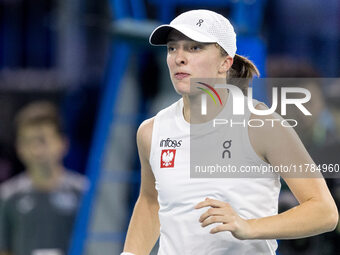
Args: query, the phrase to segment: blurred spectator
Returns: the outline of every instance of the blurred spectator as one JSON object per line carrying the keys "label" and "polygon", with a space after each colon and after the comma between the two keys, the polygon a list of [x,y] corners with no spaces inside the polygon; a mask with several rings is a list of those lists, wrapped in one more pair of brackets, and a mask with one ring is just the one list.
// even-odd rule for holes
{"label": "blurred spectator", "polygon": [[86,188],[87,183],[85,178],[78,174],[67,171],[63,166],[62,161],[64,156],[67,151],[68,143],[62,132],[62,122],[55,106],[48,102],[40,101],[29,104],[16,115],[16,133],[17,137],[16,146],[18,155],[26,168],[25,172],[7,181],[0,186],[1,203],[0,208],[0,254],[23,255],[66,255],[68,249],[74,221],[82,194]]}

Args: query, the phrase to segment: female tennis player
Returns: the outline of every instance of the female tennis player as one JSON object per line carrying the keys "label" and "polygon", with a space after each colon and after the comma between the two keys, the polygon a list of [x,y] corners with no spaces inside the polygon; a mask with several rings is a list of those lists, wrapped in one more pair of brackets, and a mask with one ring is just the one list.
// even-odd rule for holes
{"label": "female tennis player", "polygon": [[[290,239],[310,236],[333,230],[338,223],[338,212],[333,199],[323,178],[291,178],[281,175],[298,201],[299,205],[278,215],[278,197],[280,189],[280,174],[275,175],[271,178],[190,178],[190,125],[201,125],[191,122],[193,116],[192,107],[193,102],[201,100],[201,94],[190,90],[190,81],[194,78],[243,78],[250,79],[255,75],[259,75],[256,67],[247,59],[236,54],[236,37],[233,27],[227,19],[217,13],[206,10],[192,10],[184,13],[175,18],[169,25],[163,25],[155,29],[149,38],[152,45],[167,45],[167,62],[171,80],[175,89],[182,97],[179,101],[161,111],[154,117],[143,122],[137,131],[137,142],[141,164],[141,189],[130,223],[124,247],[124,255],[148,255],[160,236],[159,255],[249,255],[274,255],[277,248],[276,239]],[[247,165],[258,166],[267,164],[271,166],[313,164],[312,160],[293,129],[265,122],[264,127],[230,128],[225,131],[227,152],[226,156],[237,165]],[[218,109],[218,104],[209,105],[209,110],[219,114],[232,108],[226,89],[221,95],[224,107]],[[275,113],[265,116],[256,116],[246,109],[243,118],[250,120],[255,118],[264,120],[282,118]],[[264,105],[253,99],[254,106],[259,110],[269,109]]]}

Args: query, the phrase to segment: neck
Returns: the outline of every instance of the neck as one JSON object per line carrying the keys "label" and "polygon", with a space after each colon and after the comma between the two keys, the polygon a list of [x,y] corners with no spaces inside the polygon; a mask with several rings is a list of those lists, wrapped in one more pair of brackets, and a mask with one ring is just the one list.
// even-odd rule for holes
{"label": "neck", "polygon": [[225,89],[222,89],[218,91],[219,96],[220,95],[223,106],[222,107],[218,101],[217,100],[217,104],[215,104],[212,99],[211,101],[208,95],[207,102],[207,114],[202,116],[201,111],[201,95],[187,96],[189,95],[183,95],[183,113],[184,119],[188,122],[192,124],[197,124],[207,122],[211,120],[217,116],[222,110],[226,104],[229,92]]}
{"label": "neck", "polygon": [[64,167],[60,165],[50,166],[46,165],[44,166],[32,166],[28,169],[28,173],[32,181],[34,187],[39,190],[48,191],[52,190],[58,187],[59,183],[64,171]]}

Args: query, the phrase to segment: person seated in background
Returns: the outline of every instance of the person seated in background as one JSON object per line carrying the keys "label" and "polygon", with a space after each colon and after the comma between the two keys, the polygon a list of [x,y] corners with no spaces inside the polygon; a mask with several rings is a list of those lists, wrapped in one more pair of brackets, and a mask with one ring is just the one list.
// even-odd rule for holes
{"label": "person seated in background", "polygon": [[68,148],[68,142],[62,131],[62,121],[57,109],[52,103],[43,101],[36,101],[23,108],[17,115],[15,120],[16,128],[16,147],[18,156],[26,168],[25,172],[7,181],[0,186],[0,255],[66,255],[69,246],[75,218],[82,196],[88,185],[86,178],[77,173],[69,171],[63,166],[63,160]]}

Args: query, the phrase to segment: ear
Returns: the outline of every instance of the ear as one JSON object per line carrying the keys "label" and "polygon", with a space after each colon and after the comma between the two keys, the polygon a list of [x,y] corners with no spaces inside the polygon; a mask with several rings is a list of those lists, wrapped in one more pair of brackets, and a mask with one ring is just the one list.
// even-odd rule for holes
{"label": "ear", "polygon": [[233,59],[232,57],[228,55],[229,56],[225,56],[219,70],[219,73],[227,73],[227,72],[231,67],[233,63]]}

